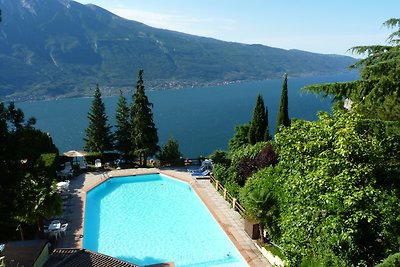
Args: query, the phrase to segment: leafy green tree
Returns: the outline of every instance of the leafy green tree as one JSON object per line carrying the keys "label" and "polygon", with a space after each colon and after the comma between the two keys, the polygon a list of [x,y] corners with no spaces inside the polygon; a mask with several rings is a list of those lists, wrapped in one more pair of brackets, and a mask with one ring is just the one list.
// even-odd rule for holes
{"label": "leafy green tree", "polygon": [[245,124],[243,125],[239,125],[235,127],[235,134],[229,141],[229,150],[232,151],[236,150],[248,144],[249,144],[249,130],[250,126],[249,124]]}
{"label": "leafy green tree", "polygon": [[12,102],[7,108],[0,102],[0,167],[2,171],[2,175],[0,181],[0,214],[2,214],[2,219],[0,222],[0,239],[5,240],[11,238],[16,226],[20,223],[24,225],[33,226],[40,221],[43,216],[52,216],[60,212],[60,200],[53,186],[55,182],[55,173],[57,161],[58,150],[54,145],[49,135],[33,128],[36,119],[30,118],[26,123],[22,110],[16,108]]}
{"label": "leafy green tree", "polygon": [[255,108],[254,108],[252,120],[250,124],[248,135],[248,139],[250,144],[254,144],[261,141],[266,141],[266,139],[270,140],[269,135],[268,126],[267,111],[264,105],[263,97],[260,95],[258,95]]}
{"label": "leafy green tree", "polygon": [[277,189],[277,178],[280,173],[278,169],[271,166],[263,169],[254,174],[246,183],[244,187],[240,191],[240,202],[246,211],[246,215],[249,219],[257,221],[260,223],[260,233],[263,237],[263,229],[266,229],[271,238],[277,240],[280,236],[279,221],[280,223],[279,213],[280,215],[278,204]]}
{"label": "leafy green tree", "polygon": [[222,164],[226,166],[229,166],[231,162],[226,151],[219,150],[215,150],[210,156],[209,154],[209,157],[212,161],[213,165],[216,164]]}
{"label": "leafy green tree", "polygon": [[102,153],[105,151],[113,149],[113,136],[111,132],[112,127],[107,123],[108,118],[105,111],[105,106],[101,98],[101,94],[100,89],[97,83],[95,90],[91,108],[88,114],[89,124],[86,130],[86,138],[84,138],[85,144],[85,149],[91,152],[98,152]]}
{"label": "leafy green tree", "polygon": [[300,121],[292,122],[291,127],[283,128],[275,137],[279,151],[281,174],[277,182],[280,186],[279,203],[281,214],[280,226],[282,234],[280,242],[291,265],[296,266],[304,262],[317,262],[322,266],[371,266],[392,253],[398,251],[400,224],[399,194],[400,156],[395,151],[400,151],[400,134],[395,130],[397,126],[374,120],[367,120],[359,114],[334,110],[333,116],[323,113],[319,114],[319,120],[314,122]]}
{"label": "leafy green tree", "polygon": [[375,267],[396,267],[400,266],[400,252],[398,252],[392,255],[391,255],[387,258],[381,263],[376,265]]}
{"label": "leafy green tree", "polygon": [[53,178],[56,170],[56,154],[41,154],[34,163],[33,166],[23,166],[28,169],[24,178],[20,181],[19,190],[20,197],[15,201],[16,209],[15,218],[20,222],[31,224],[37,224],[40,228],[41,219],[44,217],[48,217],[61,212],[61,201],[53,185],[55,182]]}
{"label": "leafy green tree", "polygon": [[159,154],[159,158],[161,162],[162,165],[166,164],[170,164],[175,165],[181,164],[181,157],[182,155],[179,149],[179,145],[177,141],[173,138],[169,138],[166,144],[164,145]]}
{"label": "leafy green tree", "polygon": [[151,108],[152,108],[153,104],[149,102],[149,101],[145,93],[145,89],[143,79],[143,70],[139,70],[137,83],[135,92],[133,96],[132,106],[131,111],[132,136],[134,145],[134,152],[138,157],[141,165],[146,165],[146,160],[148,156],[153,155],[159,150],[158,143],[158,138],[157,129],[153,121],[153,116]]}
{"label": "leafy green tree", "polygon": [[123,156],[125,158],[127,158],[129,153],[132,149],[133,145],[131,135],[131,129],[130,110],[127,104],[126,98],[123,95],[121,90],[119,100],[117,105],[116,116],[116,120],[115,143],[115,149],[119,151]]}
{"label": "leafy green tree", "polygon": [[[350,51],[357,54],[366,54],[367,56],[350,67],[355,68],[360,68],[360,72],[361,80],[350,82],[320,85],[307,86],[303,90],[319,93],[323,93],[327,96],[333,95],[336,100],[340,102],[347,98],[353,102],[352,107],[370,118],[388,120],[400,120],[400,84],[398,63],[400,59],[400,32],[398,29],[388,37],[388,45],[381,45],[361,46],[353,47]],[[390,28],[400,28],[400,19],[389,19],[383,25]]]}
{"label": "leafy green tree", "polygon": [[287,79],[287,75],[285,72],[284,78],[281,97],[279,110],[278,113],[276,131],[277,133],[279,130],[280,126],[284,126],[286,127],[290,126],[290,122],[288,110],[288,90]]}

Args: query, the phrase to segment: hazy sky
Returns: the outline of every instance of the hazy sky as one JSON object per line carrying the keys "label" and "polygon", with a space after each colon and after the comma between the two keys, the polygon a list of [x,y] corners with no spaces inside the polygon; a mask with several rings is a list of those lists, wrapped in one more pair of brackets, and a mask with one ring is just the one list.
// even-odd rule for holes
{"label": "hazy sky", "polygon": [[386,39],[392,31],[381,26],[386,19],[399,17],[400,0],[139,0],[79,0],[78,2],[85,4],[90,3],[100,6],[122,17],[138,21],[154,27],[172,30],[229,41],[253,44],[260,44],[287,49],[298,49],[320,53],[352,55],[346,51],[351,47],[360,45],[385,44]]}

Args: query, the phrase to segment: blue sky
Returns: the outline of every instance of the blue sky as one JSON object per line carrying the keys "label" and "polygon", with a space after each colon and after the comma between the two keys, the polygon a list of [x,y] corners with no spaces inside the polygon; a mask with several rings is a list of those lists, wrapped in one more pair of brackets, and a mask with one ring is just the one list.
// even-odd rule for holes
{"label": "blue sky", "polygon": [[386,19],[399,17],[400,0],[246,0],[121,0],[78,0],[82,4],[92,3],[128,19],[136,20],[154,27],[167,29],[224,40],[252,44],[260,44],[287,49],[299,49],[318,53],[352,55],[346,51],[353,46],[377,44],[385,44],[386,39],[392,31],[381,26]]}

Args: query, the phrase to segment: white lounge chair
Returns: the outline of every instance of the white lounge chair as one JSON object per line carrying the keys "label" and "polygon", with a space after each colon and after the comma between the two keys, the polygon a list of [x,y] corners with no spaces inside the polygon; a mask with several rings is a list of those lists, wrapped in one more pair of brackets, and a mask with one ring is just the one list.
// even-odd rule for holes
{"label": "white lounge chair", "polygon": [[54,237],[57,241],[61,236],[61,234],[60,230],[53,230],[48,232],[49,238],[50,238]]}
{"label": "white lounge chair", "polygon": [[70,162],[65,162],[65,166],[64,169],[58,172],[57,171],[57,176],[63,178],[72,178],[73,174],[73,170],[72,166]]}
{"label": "white lounge chair", "polygon": [[68,227],[68,223],[64,223],[66,224],[62,224],[60,228],[60,232],[61,236],[66,236],[66,232]]}
{"label": "white lounge chair", "polygon": [[206,170],[200,173],[191,173],[192,176],[201,177],[208,177],[210,175],[211,171],[210,170]]}
{"label": "white lounge chair", "polygon": [[100,159],[96,159],[95,162],[95,168],[101,168],[102,166],[101,160]]}
{"label": "white lounge chair", "polygon": [[85,161],[83,160],[81,161],[79,161],[79,167],[82,171],[83,170],[87,169],[87,165]]}

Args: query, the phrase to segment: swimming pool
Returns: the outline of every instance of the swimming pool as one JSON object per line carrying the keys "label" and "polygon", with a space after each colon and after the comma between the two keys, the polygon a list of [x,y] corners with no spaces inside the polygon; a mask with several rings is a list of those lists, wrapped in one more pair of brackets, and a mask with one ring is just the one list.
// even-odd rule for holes
{"label": "swimming pool", "polygon": [[231,241],[189,184],[158,174],[150,175],[129,176],[110,179],[89,191],[86,196],[83,247],[140,265],[145,265],[168,262],[174,262],[176,266],[248,266],[245,261]]}

